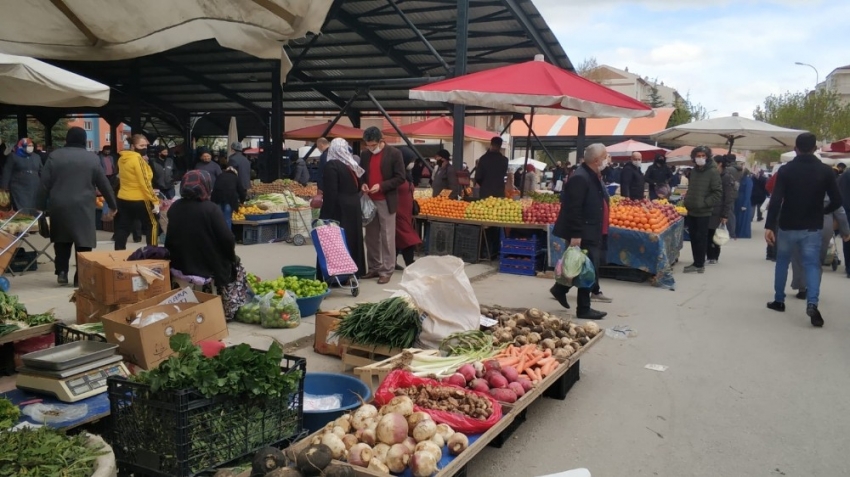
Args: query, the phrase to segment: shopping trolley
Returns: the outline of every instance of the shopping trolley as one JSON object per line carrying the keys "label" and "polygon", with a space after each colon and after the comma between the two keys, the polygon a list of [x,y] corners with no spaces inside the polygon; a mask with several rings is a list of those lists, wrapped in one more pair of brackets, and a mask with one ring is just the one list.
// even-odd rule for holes
{"label": "shopping trolley", "polygon": [[336,221],[318,219],[313,221],[311,235],[317,255],[320,268],[326,282],[333,283],[344,289],[349,289],[352,296],[357,297],[359,293],[359,282],[356,276],[358,268],[351,255],[346,242],[345,230],[340,227]]}

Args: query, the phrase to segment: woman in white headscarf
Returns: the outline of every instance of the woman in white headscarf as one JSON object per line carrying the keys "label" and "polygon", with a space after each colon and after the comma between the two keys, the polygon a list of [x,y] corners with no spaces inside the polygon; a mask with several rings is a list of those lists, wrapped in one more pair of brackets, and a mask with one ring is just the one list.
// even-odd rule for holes
{"label": "woman in white headscarf", "polygon": [[351,256],[358,267],[358,278],[366,272],[362,216],[360,200],[359,178],[363,175],[364,171],[355,160],[345,139],[337,138],[332,141],[328,150],[327,162],[323,170],[323,201],[320,213],[320,219],[337,221],[345,231],[347,245]]}

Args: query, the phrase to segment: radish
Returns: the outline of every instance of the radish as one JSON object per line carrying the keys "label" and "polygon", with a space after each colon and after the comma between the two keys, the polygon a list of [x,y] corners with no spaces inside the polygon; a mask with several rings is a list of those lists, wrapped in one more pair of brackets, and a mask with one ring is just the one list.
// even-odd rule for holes
{"label": "radish", "polygon": [[501,372],[496,370],[488,370],[490,371],[486,371],[483,377],[485,380],[489,381],[491,377],[495,376],[497,375],[502,376]]}
{"label": "radish", "polygon": [[499,389],[495,388],[490,390],[490,395],[498,401],[508,403],[512,403],[516,402],[517,398],[517,394],[513,391],[509,389]]}
{"label": "radish", "polygon": [[413,454],[410,460],[410,468],[414,477],[429,477],[437,471],[437,463],[438,461],[432,453],[421,451]]}
{"label": "radish", "polygon": [[355,444],[359,443],[359,441],[355,435],[349,434],[345,434],[347,435],[343,436],[342,441],[345,446],[346,450],[350,450]]}
{"label": "radish", "polygon": [[504,366],[501,371],[502,374],[507,380],[510,384],[518,380],[519,374],[515,368],[511,366]]}
{"label": "radish", "polygon": [[457,373],[462,374],[466,382],[472,381],[476,376],[476,371],[472,364],[465,364],[458,368]]}
{"label": "radish", "polygon": [[397,413],[390,413],[383,416],[379,422],[377,428],[376,436],[380,442],[390,445],[401,443],[405,440],[408,435],[409,427],[404,415]]}
{"label": "radish", "polygon": [[366,429],[362,431],[360,437],[360,441],[367,444],[367,445],[374,446],[377,441],[376,431],[371,429]]}
{"label": "radish", "polygon": [[364,443],[358,443],[350,449],[347,461],[352,465],[360,467],[367,467],[370,461],[373,457],[373,451],[371,447]]}
{"label": "radish", "polygon": [[467,382],[464,375],[459,373],[456,373],[446,378],[448,384],[457,386],[461,387],[465,387]]}
{"label": "radish", "polygon": [[375,406],[368,404],[364,404],[355,412],[351,419],[351,426],[358,430],[367,428],[367,420],[376,418],[378,414],[378,410]]}
{"label": "radish", "polygon": [[484,367],[482,363],[478,362],[474,362],[472,365],[475,370],[475,376],[479,378],[483,376],[484,371]]}
{"label": "radish", "polygon": [[390,471],[386,465],[375,458],[374,458],[369,462],[368,469],[386,474],[389,474]]}
{"label": "radish", "polygon": [[521,397],[525,394],[525,390],[521,384],[517,382],[512,382],[508,384],[508,388],[516,393],[517,397]]}
{"label": "radish", "polygon": [[439,424],[437,427],[436,433],[442,437],[444,441],[448,441],[449,437],[456,432],[451,427],[446,424]]}
{"label": "radish", "polygon": [[416,440],[412,437],[408,437],[401,443],[410,449],[410,453],[413,453],[417,444]]}
{"label": "radish", "polygon": [[491,388],[504,388],[508,386],[508,381],[503,375],[499,374],[494,374],[489,378],[488,382]]}
{"label": "radish", "polygon": [[445,440],[440,433],[436,433],[429,439],[439,447],[441,448],[445,446]]}
{"label": "radish", "polygon": [[326,445],[331,451],[333,459],[340,459],[345,451],[345,446],[341,439],[336,435],[332,433],[328,433],[323,435],[322,440],[322,444]]}
{"label": "radish", "polygon": [[494,360],[488,360],[483,362],[485,372],[491,370],[500,371],[501,367],[498,361]]}
{"label": "radish", "polygon": [[395,444],[390,449],[387,455],[386,464],[390,471],[394,473],[400,473],[406,470],[410,457],[411,452],[404,444]]}
{"label": "radish", "polygon": [[476,391],[483,392],[485,393],[489,391],[490,387],[487,381],[482,378],[477,378],[470,382],[470,388]]}
{"label": "radish", "polygon": [[437,427],[436,423],[432,420],[421,420],[412,431],[412,436],[417,442],[421,442],[430,439],[436,434]]}

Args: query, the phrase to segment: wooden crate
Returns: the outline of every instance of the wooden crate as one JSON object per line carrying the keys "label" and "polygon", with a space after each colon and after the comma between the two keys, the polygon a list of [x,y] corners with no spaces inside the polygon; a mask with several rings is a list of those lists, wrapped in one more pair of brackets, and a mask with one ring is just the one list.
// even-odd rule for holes
{"label": "wooden crate", "polygon": [[[358,378],[370,387],[373,393],[380,384],[393,369],[393,364],[396,359],[400,357],[400,353],[387,359],[364,366],[356,367],[353,372]],[[415,354],[419,354],[431,356],[440,356],[439,350],[424,350],[412,348],[405,350]]]}
{"label": "wooden crate", "polygon": [[359,345],[348,342],[343,342],[341,339],[340,344],[342,347],[342,372],[346,372],[349,367],[355,368],[369,365],[381,361],[385,360],[402,352],[404,350],[398,349],[393,349],[388,347],[376,346],[377,347]]}

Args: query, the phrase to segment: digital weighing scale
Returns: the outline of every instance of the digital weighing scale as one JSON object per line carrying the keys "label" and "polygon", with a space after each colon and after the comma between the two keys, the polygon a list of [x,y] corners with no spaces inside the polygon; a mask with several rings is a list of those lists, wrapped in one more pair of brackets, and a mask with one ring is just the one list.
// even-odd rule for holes
{"label": "digital weighing scale", "polygon": [[118,346],[94,342],[76,342],[29,354],[23,357],[25,365],[18,369],[19,374],[16,379],[17,388],[32,392],[52,395],[62,402],[73,403],[105,392],[107,388],[107,377],[112,376],[128,377],[129,373],[120,356],[114,353]]}

